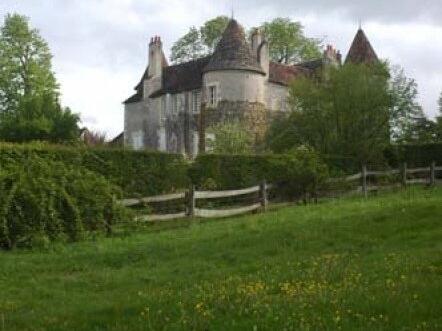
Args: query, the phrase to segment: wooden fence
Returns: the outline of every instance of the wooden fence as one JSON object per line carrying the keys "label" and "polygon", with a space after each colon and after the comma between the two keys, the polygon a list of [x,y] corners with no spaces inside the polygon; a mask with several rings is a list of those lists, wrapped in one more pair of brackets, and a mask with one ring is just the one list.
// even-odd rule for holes
{"label": "wooden fence", "polygon": [[[260,185],[238,190],[214,191],[197,191],[194,186],[185,192],[133,199],[129,199],[121,200],[120,203],[127,207],[153,203],[158,203],[176,200],[184,200],[184,206],[182,211],[173,213],[163,214],[154,214],[138,216],[136,220],[145,222],[164,221],[188,217],[217,218],[227,217],[247,213],[253,211],[260,210],[265,211],[268,204],[268,199],[267,194],[272,185],[267,185],[264,180]],[[436,172],[442,171],[442,166],[437,167],[434,161],[429,167],[414,168],[412,169],[408,168],[406,163],[403,164],[401,169],[395,169],[380,171],[369,170],[364,165],[359,173],[341,178],[333,178],[329,180],[330,183],[337,182],[349,182],[360,181],[360,186],[358,186],[356,192],[361,193],[367,198],[368,192],[380,189],[386,187],[390,187],[393,185],[369,185],[368,178],[392,176],[400,176],[400,183],[397,184],[404,186],[412,184],[427,184],[429,185],[442,184],[442,179],[437,179]],[[235,208],[223,209],[212,209],[198,208],[196,202],[203,199],[214,199],[236,197],[255,193],[259,191],[259,198],[253,203],[249,205]],[[421,176],[425,174],[429,174],[426,178]],[[416,175],[420,176],[416,179]]]}
{"label": "wooden fence", "polygon": [[[401,169],[395,169],[380,171],[372,171],[367,169],[367,165],[362,167],[361,172],[345,177],[346,178],[331,179],[330,182],[342,180],[349,182],[357,180],[361,180],[361,186],[358,187],[358,191],[362,192],[366,197],[369,191],[376,190],[386,186],[369,186],[367,179],[370,177],[382,177],[396,175],[400,175],[401,179],[400,184],[404,186],[412,184],[424,184],[431,185],[442,184],[442,180],[436,178],[436,171],[442,171],[442,166],[437,167],[434,161],[429,167],[412,168],[408,168],[406,163],[403,163]],[[420,175],[420,178],[410,178],[409,174],[415,176],[416,174]],[[423,174],[428,174],[427,177],[422,178]]]}
{"label": "wooden fence", "polygon": [[[267,185],[264,181],[259,185],[243,189],[236,190],[216,191],[198,191],[193,187],[186,192],[149,197],[134,199],[126,199],[119,202],[125,206],[130,207],[145,204],[170,201],[175,200],[184,199],[186,210],[176,213],[167,214],[147,215],[138,216],[136,220],[145,222],[164,221],[188,217],[215,218],[219,218],[232,216],[246,213],[257,210],[265,211],[268,205],[267,192],[272,185]],[[196,207],[196,201],[203,199],[213,199],[235,197],[254,193],[259,192],[259,199],[253,204],[236,208],[222,209],[205,209]]]}

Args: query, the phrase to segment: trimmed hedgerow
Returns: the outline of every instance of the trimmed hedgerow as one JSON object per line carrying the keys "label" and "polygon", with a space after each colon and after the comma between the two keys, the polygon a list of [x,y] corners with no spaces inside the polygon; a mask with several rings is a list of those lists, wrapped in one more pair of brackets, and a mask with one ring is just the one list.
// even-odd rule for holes
{"label": "trimmed hedgerow", "polygon": [[122,189],[124,196],[128,197],[154,195],[172,192],[190,186],[187,174],[188,165],[182,155],[170,154],[155,152],[125,150],[121,149],[89,148],[79,148],[39,144],[34,144],[21,145],[13,144],[0,144],[0,164],[4,165],[11,164],[20,164],[28,162],[29,157],[37,156],[47,160],[58,161],[76,167],[83,167],[104,177],[113,184],[118,186]]}
{"label": "trimmed hedgerow", "polygon": [[110,233],[112,224],[128,220],[129,216],[125,208],[119,205],[116,199],[121,197],[120,190],[115,186],[110,184],[104,177],[80,167],[69,166],[61,162],[53,161],[34,156],[30,156],[23,164],[16,164],[3,165],[0,169],[0,247],[11,248],[18,246],[26,246],[31,247],[42,241],[47,242],[55,240],[70,241],[76,241],[82,238],[86,233],[97,232]]}
{"label": "trimmed hedgerow", "polygon": [[199,155],[189,172],[192,181],[198,188],[222,190],[225,189],[235,189],[255,185],[263,180],[278,186],[278,193],[293,198],[299,197],[309,193],[314,193],[325,181],[328,175],[327,167],[322,161],[317,153],[310,149],[304,148],[299,148],[283,155],[223,155],[207,154]]}

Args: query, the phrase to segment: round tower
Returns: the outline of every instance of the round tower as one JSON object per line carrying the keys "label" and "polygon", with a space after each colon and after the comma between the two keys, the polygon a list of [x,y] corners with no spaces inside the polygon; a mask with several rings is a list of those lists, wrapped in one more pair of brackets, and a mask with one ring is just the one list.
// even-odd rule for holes
{"label": "round tower", "polygon": [[266,124],[265,89],[266,73],[261,66],[255,53],[247,41],[244,30],[235,19],[231,19],[208,64],[203,71],[203,96],[202,131],[212,125],[228,121],[241,121],[249,131],[254,133],[257,141],[265,135]]}

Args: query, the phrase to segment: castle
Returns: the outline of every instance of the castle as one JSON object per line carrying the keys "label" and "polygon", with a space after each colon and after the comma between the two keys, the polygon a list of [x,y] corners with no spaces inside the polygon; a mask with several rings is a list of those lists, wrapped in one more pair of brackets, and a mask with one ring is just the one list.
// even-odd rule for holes
{"label": "castle", "polygon": [[[193,157],[206,150],[206,140],[211,138],[208,128],[216,124],[231,121],[238,121],[259,141],[263,139],[269,122],[273,115],[288,110],[288,86],[290,82],[302,76],[316,77],[328,65],[341,65],[341,54],[330,45],[326,47],[322,58],[293,65],[284,65],[270,60],[268,43],[259,29],[254,30],[248,42],[243,29],[233,18],[229,23],[212,55],[192,61],[169,66],[162,49],[162,43],[159,37],[152,38],[149,45],[149,62],[141,80],[135,88],[136,93],[125,101],[124,124],[124,145],[137,149],[146,149],[178,153]],[[356,63],[377,61],[376,54],[362,29],[359,29],[345,61]]]}

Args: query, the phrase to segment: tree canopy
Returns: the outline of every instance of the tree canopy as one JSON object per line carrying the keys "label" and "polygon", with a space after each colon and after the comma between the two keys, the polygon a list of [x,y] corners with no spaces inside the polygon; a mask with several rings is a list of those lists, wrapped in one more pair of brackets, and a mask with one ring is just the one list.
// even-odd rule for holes
{"label": "tree canopy", "polygon": [[38,30],[30,28],[28,18],[17,14],[9,14],[5,16],[4,24],[0,29],[0,139],[11,141],[48,140],[57,142],[74,139],[78,133],[78,125],[79,117],[67,109],[63,109],[58,102],[59,96],[59,88],[54,75],[51,62],[52,58],[48,45],[40,35]]}
{"label": "tree canopy", "polygon": [[288,18],[276,18],[270,22],[266,22],[261,26],[269,43],[270,58],[274,61],[281,63],[288,64],[314,59],[320,58],[321,54],[319,46],[321,41],[311,38],[307,38],[304,34],[303,25],[299,22],[295,22]]}
{"label": "tree canopy", "polygon": [[388,86],[388,74],[384,65],[354,65],[350,64],[340,67],[331,67],[326,74],[326,78],[318,82],[307,77],[296,80],[290,87],[290,103],[293,111],[273,123],[269,131],[268,144],[271,149],[276,152],[284,152],[296,146],[305,145],[311,146],[324,155],[347,157],[352,158],[362,163],[378,159],[389,140],[389,109],[391,102]]}
{"label": "tree canopy", "polygon": [[[293,21],[288,18],[277,18],[269,22],[265,22],[260,26],[269,42],[269,47],[270,57],[273,61],[288,64],[318,58],[322,55],[319,47],[320,41],[312,38],[307,38],[304,34],[303,27],[300,22]],[[185,35],[176,41],[172,47],[170,60],[175,63],[181,63],[211,54],[214,50],[229,22],[229,18],[225,16],[219,16],[206,22],[199,28],[191,27]]]}

